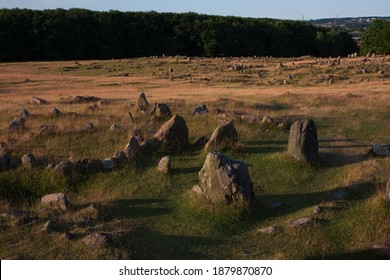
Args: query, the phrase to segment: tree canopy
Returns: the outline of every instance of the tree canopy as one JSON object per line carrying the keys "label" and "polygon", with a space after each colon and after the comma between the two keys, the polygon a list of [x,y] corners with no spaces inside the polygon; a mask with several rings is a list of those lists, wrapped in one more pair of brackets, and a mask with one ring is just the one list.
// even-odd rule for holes
{"label": "tree canopy", "polygon": [[361,53],[365,55],[365,54],[369,53],[384,54],[390,54],[390,20],[374,20],[372,23],[363,34],[362,38]]}
{"label": "tree canopy", "polygon": [[159,55],[216,56],[275,56],[282,57],[307,55],[322,56],[344,56],[355,51],[358,47],[347,33],[316,27],[308,23],[297,21],[215,16],[211,16],[192,13],[122,12],[117,11],[101,12],[79,9],[34,10],[22,9],[0,9],[0,61],[45,60],[92,59],[107,59]]}

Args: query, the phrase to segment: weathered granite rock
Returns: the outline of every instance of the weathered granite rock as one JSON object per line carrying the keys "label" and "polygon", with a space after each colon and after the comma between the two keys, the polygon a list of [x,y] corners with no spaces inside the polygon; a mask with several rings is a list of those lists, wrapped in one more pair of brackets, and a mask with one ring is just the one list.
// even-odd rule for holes
{"label": "weathered granite rock", "polygon": [[216,149],[221,150],[234,147],[237,144],[238,140],[238,134],[233,122],[229,122],[223,124],[216,128],[210,138],[205,147],[206,150]]}
{"label": "weathered granite rock", "polygon": [[23,167],[29,169],[35,168],[37,165],[37,163],[35,157],[31,154],[25,154],[21,159]]}
{"label": "weathered granite rock", "polygon": [[315,161],[318,157],[318,147],[317,130],[315,125],[312,120],[305,120],[303,121],[297,121],[291,126],[290,133],[288,143],[288,153],[298,161],[304,161],[311,162]]}
{"label": "weathered granite rock", "polygon": [[171,114],[171,110],[167,104],[161,103],[155,103],[155,104],[153,108],[150,112],[150,115],[153,115],[153,118],[157,120],[165,120],[171,117],[172,113]]}
{"label": "weathered granite rock", "polygon": [[171,171],[171,157],[169,156],[164,156],[160,161],[158,165],[158,171],[159,171],[165,174],[169,174]]}
{"label": "weathered granite rock", "polygon": [[123,151],[128,159],[133,159],[135,156],[140,147],[138,140],[134,137],[136,136],[132,136],[129,141],[129,142],[126,146]]}
{"label": "weathered granite rock", "polygon": [[188,128],[184,119],[180,115],[176,115],[163,124],[155,135],[154,138],[162,142],[165,146],[172,147],[181,148],[188,145]]}
{"label": "weathered granite rock", "polygon": [[70,209],[71,207],[70,203],[68,199],[64,193],[52,193],[54,194],[49,194],[42,197],[41,200],[42,205],[46,206],[44,207],[54,208],[58,208],[65,211]]}
{"label": "weathered granite rock", "polygon": [[313,225],[315,221],[313,218],[311,218],[305,217],[307,218],[302,218],[295,220],[292,222],[291,221],[290,227],[294,228],[306,226],[311,225]]}
{"label": "weathered granite rock", "polygon": [[255,196],[251,179],[247,167],[243,162],[229,158],[218,152],[214,151],[210,151],[207,156],[204,164],[199,173],[199,186],[207,198],[213,202],[224,202],[228,203],[237,202],[249,202],[254,199]]}
{"label": "weathered granite rock", "polygon": [[74,164],[72,162],[68,161],[63,161],[54,167],[54,169],[57,175],[68,177],[70,177],[73,175],[75,168]]}
{"label": "weathered granite rock", "polygon": [[207,106],[203,104],[201,105],[196,106],[192,114],[193,115],[204,115],[208,113],[209,112]]}
{"label": "weathered granite rock", "polygon": [[103,160],[103,168],[109,170],[111,170],[117,167],[117,159],[112,157],[109,157]]}
{"label": "weathered granite rock", "polygon": [[141,92],[138,99],[136,103],[138,109],[142,111],[146,111],[148,109],[149,105],[149,104],[144,93],[142,92]]}
{"label": "weathered granite rock", "polygon": [[88,246],[93,247],[103,247],[108,246],[111,242],[112,238],[111,235],[102,233],[93,233],[88,235],[80,241],[82,242]]}

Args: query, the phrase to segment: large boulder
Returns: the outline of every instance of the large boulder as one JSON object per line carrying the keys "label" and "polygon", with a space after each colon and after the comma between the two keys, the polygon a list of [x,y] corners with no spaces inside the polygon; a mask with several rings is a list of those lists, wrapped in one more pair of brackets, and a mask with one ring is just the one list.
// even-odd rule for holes
{"label": "large boulder", "polygon": [[188,128],[185,121],[182,117],[178,115],[174,115],[174,116],[161,126],[157,133],[155,134],[154,138],[162,142],[166,146],[171,147],[182,148],[188,144]]}
{"label": "large boulder", "polygon": [[237,143],[238,139],[238,134],[233,122],[230,122],[222,124],[220,126],[216,128],[210,138],[205,147],[206,150],[216,149],[221,150],[233,147]]}
{"label": "large boulder", "polygon": [[291,126],[290,131],[288,143],[288,153],[298,161],[304,161],[311,162],[315,161],[318,157],[318,147],[317,130],[315,125],[313,121],[309,119],[302,121],[298,120]]}
{"label": "large boulder", "polygon": [[250,202],[255,196],[251,179],[247,167],[243,162],[229,158],[218,152],[214,151],[210,151],[207,156],[203,166],[199,173],[199,186],[207,198],[213,202],[224,202],[228,203],[237,202]]}
{"label": "large boulder", "polygon": [[129,142],[126,146],[123,151],[128,159],[132,159],[134,158],[137,151],[139,150],[140,146],[138,141],[133,135],[129,141]]}
{"label": "large boulder", "polygon": [[41,200],[41,204],[46,207],[53,208],[58,208],[62,210],[68,210],[72,207],[71,206],[67,197],[64,193],[55,193],[51,194],[48,194],[42,197]]}
{"label": "large boulder", "polygon": [[23,167],[27,169],[31,169],[36,167],[37,165],[37,163],[35,157],[31,154],[25,154],[21,159]]}
{"label": "large boulder", "polygon": [[165,120],[172,116],[171,110],[167,104],[161,103],[155,103],[154,107],[153,108],[150,112],[151,115],[153,115],[153,118],[157,120]]}
{"label": "large boulder", "polygon": [[138,109],[142,111],[146,111],[148,109],[149,105],[149,104],[144,93],[142,92],[141,92],[138,99],[136,103]]}

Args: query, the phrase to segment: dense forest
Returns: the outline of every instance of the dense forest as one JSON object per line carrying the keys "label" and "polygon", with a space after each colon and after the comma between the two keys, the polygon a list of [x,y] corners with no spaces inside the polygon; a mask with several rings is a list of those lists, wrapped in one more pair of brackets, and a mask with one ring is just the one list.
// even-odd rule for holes
{"label": "dense forest", "polygon": [[381,54],[390,54],[390,20],[374,20],[372,23],[363,35],[363,39],[361,49],[362,54],[372,53]]}
{"label": "dense forest", "polygon": [[158,55],[217,56],[267,56],[286,57],[307,55],[322,56],[344,56],[357,50],[357,45],[346,31],[328,29],[297,21],[232,17],[213,16],[190,13],[124,12],[115,11],[99,12],[81,9],[32,10],[22,9],[0,9],[0,61],[50,60],[123,58]]}

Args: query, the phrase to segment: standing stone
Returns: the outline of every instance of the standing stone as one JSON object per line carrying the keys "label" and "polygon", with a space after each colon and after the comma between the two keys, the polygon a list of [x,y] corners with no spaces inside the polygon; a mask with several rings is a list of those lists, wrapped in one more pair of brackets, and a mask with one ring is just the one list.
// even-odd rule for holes
{"label": "standing stone", "polygon": [[155,103],[154,107],[153,108],[150,112],[151,115],[153,115],[154,119],[159,120],[166,119],[172,116],[171,110],[167,104],[161,103]]}
{"label": "standing stone", "polygon": [[318,157],[318,149],[317,130],[315,125],[313,121],[308,119],[303,121],[297,121],[291,126],[290,133],[288,143],[288,153],[298,161],[304,161],[311,162],[315,161]]}
{"label": "standing stone", "polygon": [[37,163],[35,157],[31,154],[25,154],[21,159],[23,167],[29,169],[35,168],[37,165]]}
{"label": "standing stone", "polygon": [[113,169],[117,167],[117,162],[116,158],[110,157],[103,160],[103,165],[104,169]]}
{"label": "standing stone", "polygon": [[49,194],[42,197],[41,200],[42,205],[52,208],[58,208],[64,210],[69,210],[71,207],[68,199],[64,193],[52,193],[54,194]]}
{"label": "standing stone", "polygon": [[205,147],[206,150],[217,149],[222,150],[228,148],[234,147],[238,140],[238,136],[237,131],[233,123],[234,122],[228,122],[223,124],[216,128]]}
{"label": "standing stone", "polygon": [[185,121],[182,117],[178,115],[174,115],[174,116],[161,126],[157,133],[155,134],[154,138],[158,140],[168,147],[172,147],[181,148],[188,144],[188,128]]}
{"label": "standing stone", "polygon": [[144,111],[146,111],[148,108],[149,104],[144,93],[142,92],[141,92],[137,101],[136,104],[139,110]]}
{"label": "standing stone", "polygon": [[60,110],[55,107],[54,107],[49,111],[51,112],[49,112],[51,116],[56,117],[61,115],[62,113]]}
{"label": "standing stone", "polygon": [[129,142],[126,146],[123,151],[128,159],[133,159],[136,153],[140,147],[139,144],[138,140],[133,136],[132,136]]}
{"label": "standing stone", "polygon": [[390,177],[386,185],[385,192],[385,197],[384,195],[385,200],[390,201]]}
{"label": "standing stone", "polygon": [[14,130],[16,130],[24,128],[25,123],[25,119],[23,118],[14,118],[9,124],[8,128]]}
{"label": "standing stone", "polygon": [[192,114],[193,115],[203,115],[208,113],[208,109],[206,105],[203,104],[201,105],[196,106]]}
{"label": "standing stone", "polygon": [[169,174],[171,171],[171,157],[169,156],[164,156],[160,161],[158,167],[158,171],[159,171],[165,174]]}
{"label": "standing stone", "polygon": [[19,117],[23,118],[27,118],[31,116],[29,115],[31,115],[27,109],[22,109],[19,114]]}
{"label": "standing stone", "polygon": [[208,152],[208,154],[204,164],[199,173],[199,186],[207,198],[213,202],[223,202],[227,203],[236,202],[250,202],[255,196],[251,179],[247,167],[243,162],[229,158],[220,153],[215,151]]}
{"label": "standing stone", "polygon": [[45,100],[41,98],[35,97],[33,95],[32,100],[33,102],[37,104],[42,105],[48,104],[49,103]]}
{"label": "standing stone", "polygon": [[69,161],[64,161],[54,167],[54,169],[57,175],[68,177],[72,176],[75,168],[73,163]]}
{"label": "standing stone", "polygon": [[273,120],[272,118],[268,116],[264,116],[261,122],[263,124],[273,124]]}

